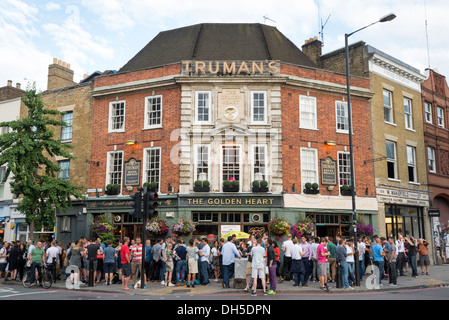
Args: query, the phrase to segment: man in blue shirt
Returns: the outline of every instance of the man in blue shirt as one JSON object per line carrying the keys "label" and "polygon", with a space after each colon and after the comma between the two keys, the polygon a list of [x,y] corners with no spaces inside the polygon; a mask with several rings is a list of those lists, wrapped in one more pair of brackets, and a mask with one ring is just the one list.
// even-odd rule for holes
{"label": "man in blue shirt", "polygon": [[226,288],[230,288],[229,283],[229,279],[233,276],[234,272],[235,257],[241,257],[234,243],[235,240],[234,240],[232,236],[228,236],[228,240],[222,247],[222,251],[221,251],[223,258],[223,263],[222,261],[224,273],[222,286]]}
{"label": "man in blue shirt", "polygon": [[384,264],[384,252],[381,244],[381,240],[380,238],[376,238],[376,244],[372,246],[373,257],[374,263],[377,268],[377,276],[379,283],[380,286],[383,286],[381,282],[381,277],[383,272]]}
{"label": "man in blue shirt", "polygon": [[[177,240],[177,246],[175,250],[175,256],[178,260],[177,259],[176,274],[176,281],[177,285],[183,285],[185,281],[185,273],[187,266],[187,251],[185,245],[183,245],[182,240]],[[181,277],[180,274],[180,270],[181,272]]]}
{"label": "man in blue shirt", "polygon": [[145,255],[144,268],[146,276],[148,280],[152,279],[152,271],[151,264],[153,257],[151,244],[151,240],[146,240],[145,247]]}

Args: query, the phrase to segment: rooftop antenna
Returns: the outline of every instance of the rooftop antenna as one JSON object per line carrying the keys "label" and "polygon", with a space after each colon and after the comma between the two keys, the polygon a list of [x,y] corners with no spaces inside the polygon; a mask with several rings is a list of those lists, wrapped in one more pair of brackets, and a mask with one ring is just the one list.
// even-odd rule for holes
{"label": "rooftop antenna", "polygon": [[271,19],[266,15],[263,16],[264,20],[264,24],[266,24],[266,20],[267,20],[271,21],[275,23],[277,22]]}
{"label": "rooftop antenna", "polygon": [[323,20],[321,19],[320,27],[320,31],[319,34],[321,38],[322,46],[324,46],[324,28],[328,22],[331,16],[332,15],[329,15],[325,22],[324,23],[323,25]]}
{"label": "rooftop antenna", "polygon": [[427,47],[428,65],[429,70],[431,67],[430,59],[429,44],[428,28],[427,13],[426,5],[426,1],[424,1],[425,17],[425,21],[426,39]]}

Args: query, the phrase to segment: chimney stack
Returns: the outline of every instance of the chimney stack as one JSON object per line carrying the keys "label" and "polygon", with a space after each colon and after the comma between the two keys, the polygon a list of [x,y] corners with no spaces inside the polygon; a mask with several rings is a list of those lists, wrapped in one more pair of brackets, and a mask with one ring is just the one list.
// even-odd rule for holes
{"label": "chimney stack", "polygon": [[49,65],[48,70],[48,75],[47,90],[51,90],[61,88],[68,86],[74,85],[75,83],[73,80],[74,75],[74,71],[70,69],[70,64],[64,61],[58,60],[57,58],[53,58],[53,64]]}
{"label": "chimney stack", "polygon": [[20,83],[16,83],[16,88],[19,89],[21,88],[21,84]]}
{"label": "chimney stack", "polygon": [[322,53],[322,43],[318,38],[316,35],[314,38],[311,38],[305,41],[305,43],[302,47],[302,49],[303,53],[307,55],[319,68],[320,66],[320,60]]}
{"label": "chimney stack", "polygon": [[12,80],[8,80],[7,82],[7,86],[11,87],[12,85]]}

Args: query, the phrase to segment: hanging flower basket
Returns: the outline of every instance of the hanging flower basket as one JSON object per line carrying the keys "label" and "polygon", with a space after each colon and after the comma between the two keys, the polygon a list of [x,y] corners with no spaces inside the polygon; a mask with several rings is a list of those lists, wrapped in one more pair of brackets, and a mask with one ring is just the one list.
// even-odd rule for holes
{"label": "hanging flower basket", "polygon": [[187,235],[191,234],[195,231],[195,227],[192,221],[189,220],[184,216],[179,219],[178,220],[176,224],[170,226],[170,230],[171,234],[176,236],[181,235]]}
{"label": "hanging flower basket", "polygon": [[104,215],[100,215],[100,216],[95,217],[93,221],[90,225],[90,229],[92,237],[93,239],[99,238],[103,241],[101,242],[107,242],[108,240],[112,240],[114,237],[114,230],[112,225],[110,221],[108,221]]}
{"label": "hanging flower basket", "polygon": [[282,218],[276,218],[272,220],[271,220],[269,224],[268,225],[268,230],[272,233],[278,236],[285,235],[283,234],[288,234],[290,229],[290,226],[286,220]]}
{"label": "hanging flower basket", "polygon": [[169,228],[165,220],[159,219],[157,217],[147,221],[146,228],[146,229],[150,236],[164,235],[168,232]]}
{"label": "hanging flower basket", "polygon": [[312,219],[308,218],[305,218],[300,220],[297,224],[293,225],[290,229],[290,233],[291,233],[293,237],[302,238],[300,237],[305,236],[307,237],[312,235],[315,229],[315,224]]}

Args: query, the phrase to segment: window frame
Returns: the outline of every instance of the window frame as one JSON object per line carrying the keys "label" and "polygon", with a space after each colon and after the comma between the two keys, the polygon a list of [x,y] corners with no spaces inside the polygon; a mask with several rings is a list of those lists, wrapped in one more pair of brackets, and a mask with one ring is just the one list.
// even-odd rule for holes
{"label": "window frame", "polygon": [[[408,179],[409,183],[414,184],[418,184],[417,170],[416,153],[416,147],[411,146],[407,145],[406,147],[407,153],[407,159],[408,175]],[[413,174],[414,180],[410,180],[410,167],[413,167]],[[409,150],[413,150],[412,151],[413,162],[411,164],[410,160],[409,155]]]}
{"label": "window frame", "polygon": [[[397,144],[395,141],[387,140],[386,141],[386,145],[389,143],[392,143],[393,147],[394,158],[388,158],[388,149],[386,146],[387,161],[387,176],[389,180],[397,181],[399,180],[398,173],[398,169],[397,150]],[[394,177],[392,178],[388,176],[388,163],[393,163],[394,167]]]}
{"label": "window frame", "polygon": [[162,148],[160,147],[149,147],[143,149],[143,162],[142,179],[142,183],[149,182],[155,182],[153,181],[148,181],[148,171],[150,171],[149,167],[147,166],[149,165],[148,158],[148,152],[154,150],[159,150],[159,158],[158,171],[157,176],[158,174],[157,188],[158,192],[160,192],[161,184],[161,179],[162,159]]}
{"label": "window frame", "polygon": [[[335,101],[335,106],[336,126],[336,132],[339,133],[349,134],[349,113],[348,106],[347,102],[341,101]],[[340,129],[339,126],[339,117],[345,119],[347,119],[346,123],[347,129]],[[343,106],[343,110],[344,110],[346,116],[344,117],[339,116],[338,114],[338,110],[339,106]]]}
{"label": "window frame", "polygon": [[[430,124],[433,124],[432,113],[432,104],[426,101],[424,102],[425,120],[425,121]],[[428,116],[429,114],[429,118],[428,120]],[[430,108],[427,108],[428,107]]]}
{"label": "window frame", "polygon": [[194,147],[194,182],[198,180],[199,180],[199,175],[198,171],[199,165],[198,166],[199,161],[198,157],[199,153],[199,148],[207,148],[207,155],[208,159],[207,164],[207,176],[206,180],[210,182],[211,182],[211,174],[210,176],[211,168],[211,145],[209,144],[195,144]]}
{"label": "window frame", "polygon": [[[118,132],[125,132],[126,111],[126,101],[124,100],[116,100],[118,101],[113,101],[109,102],[109,112],[108,127],[108,131],[109,133]],[[123,123],[122,128],[118,129],[114,129],[114,122],[112,116],[114,105],[121,104],[119,103],[123,103]]]}
{"label": "window frame", "polygon": [[251,184],[255,179],[255,174],[256,174],[255,170],[256,168],[255,163],[256,157],[256,153],[255,149],[258,148],[264,148],[264,157],[263,161],[264,163],[264,167],[263,180],[269,182],[268,175],[269,169],[268,156],[268,144],[252,144],[250,148],[250,152],[251,170]]}
{"label": "window frame", "polygon": [[[61,121],[71,124],[68,126],[61,126],[60,137],[60,141],[63,142],[71,142],[73,137],[73,111],[68,111],[61,114]],[[67,130],[69,129],[70,134],[70,138],[65,139],[63,138],[66,133],[65,131]],[[69,114],[71,114],[71,117],[70,122],[67,122],[64,118],[64,117]]]}
{"label": "window frame", "polygon": [[[412,99],[405,97],[403,98],[404,110],[404,114],[405,128],[408,130],[413,130],[414,132],[413,113],[413,108]],[[406,112],[406,106],[410,107],[409,108],[409,112]],[[408,102],[407,106],[406,103],[406,102]]]}
{"label": "window frame", "polygon": [[58,168],[60,169],[64,169],[61,166],[61,164],[66,163],[68,163],[68,174],[66,179],[62,177],[61,177],[64,170],[59,171],[58,174],[58,179],[66,181],[69,181],[70,179],[70,159],[64,159],[66,160],[62,160],[58,161]]}
{"label": "window frame", "polygon": [[[385,123],[395,125],[393,100],[393,92],[388,90],[384,88],[383,91],[383,101],[382,99],[383,107],[384,119]],[[391,121],[385,119],[385,109],[388,108],[391,119]],[[386,91],[389,95],[389,101],[390,105],[389,106],[385,104],[385,97],[384,95]]]}
{"label": "window frame", "polygon": [[[338,151],[337,154],[338,175],[338,184],[340,188],[345,184],[351,186],[352,186],[351,179],[351,163],[350,152],[342,151]],[[348,157],[349,158],[345,160],[348,161],[348,164],[349,165],[345,166],[349,168],[349,172],[342,172],[340,168],[344,165],[341,165],[340,162],[340,155],[344,155]],[[347,182],[342,184],[341,182],[342,178],[342,174],[346,175],[350,178],[346,178]],[[354,180],[355,182],[355,177]]]}
{"label": "window frame", "polygon": [[[301,168],[300,172],[301,176],[301,191],[302,193],[305,188],[305,184],[308,182],[320,184],[319,166],[318,159],[318,149],[316,148],[301,147],[300,150],[300,164]],[[313,152],[313,154],[315,170],[305,170],[305,165],[304,159],[306,159],[304,152]],[[314,172],[315,178],[314,176],[315,181],[306,181],[306,175],[303,173],[306,171],[310,172],[314,171],[315,173]]]}
{"label": "window frame", "polygon": [[124,161],[124,151],[122,150],[114,150],[112,151],[108,151],[107,154],[107,159],[106,176],[106,180],[105,187],[109,184],[114,184],[111,179],[111,169],[110,171],[111,164],[111,160],[113,160],[112,155],[120,153],[121,155],[121,162],[120,181],[120,185],[119,183],[120,189],[120,194],[122,190],[123,181]]}
{"label": "window frame", "polygon": [[[437,123],[438,127],[444,128],[445,127],[445,123],[444,108],[437,106]],[[441,109],[441,118],[439,112]]]}
{"label": "window frame", "polygon": [[[152,95],[154,96],[149,96],[145,97],[145,117],[144,129],[149,129],[160,128],[162,127],[163,119],[163,96],[161,95]],[[156,112],[160,112],[159,124],[149,124],[149,118],[150,120],[149,114],[152,113],[158,113]],[[153,105],[152,102],[150,105],[150,100],[154,100],[152,99],[160,99],[160,110],[158,111],[151,111],[150,112],[149,107]]]}
{"label": "window frame", "polygon": [[[195,119],[194,123],[201,124],[212,124],[212,91],[210,90],[198,90],[200,91],[195,91]],[[208,107],[207,105],[208,111],[208,119],[207,121],[203,120],[199,120],[199,104],[198,106],[199,100],[199,95],[202,94],[208,94]]]}
{"label": "window frame", "polygon": [[[268,120],[268,116],[267,112],[268,108],[268,96],[267,91],[261,90],[263,91],[250,91],[251,97],[251,113],[250,111],[251,119],[251,124],[267,124]],[[254,111],[255,107],[254,102],[255,102],[254,95],[257,94],[263,94],[264,103],[263,108],[264,116],[264,120],[262,121],[259,120],[255,121],[254,118]],[[262,108],[259,105],[258,108]]]}
{"label": "window frame", "polygon": [[[316,97],[300,95],[299,98],[299,128],[303,129],[314,130],[318,130],[317,125],[317,101]],[[313,120],[312,118],[313,125],[310,127],[306,126],[303,121],[304,121],[303,118],[302,114],[305,113],[313,114]],[[302,103],[305,100],[313,101],[311,107],[313,110],[313,112],[305,112],[304,113],[303,108],[307,106]]]}
{"label": "window frame", "polygon": [[243,159],[242,154],[243,147],[239,144],[221,144],[220,147],[220,180],[221,190],[223,190],[224,174],[224,157],[223,152],[225,148],[231,147],[235,147],[238,151],[239,159],[238,163],[236,162],[238,166],[239,174],[239,193],[242,189],[243,183],[242,167],[242,163]]}
{"label": "window frame", "polygon": [[[436,173],[437,172],[436,167],[436,155],[435,148],[430,146],[428,146],[427,149],[427,157],[428,161],[427,165],[430,173]],[[433,169],[431,169],[431,160],[433,163]],[[428,152],[431,152],[432,156],[432,158],[430,157],[430,153]]]}

